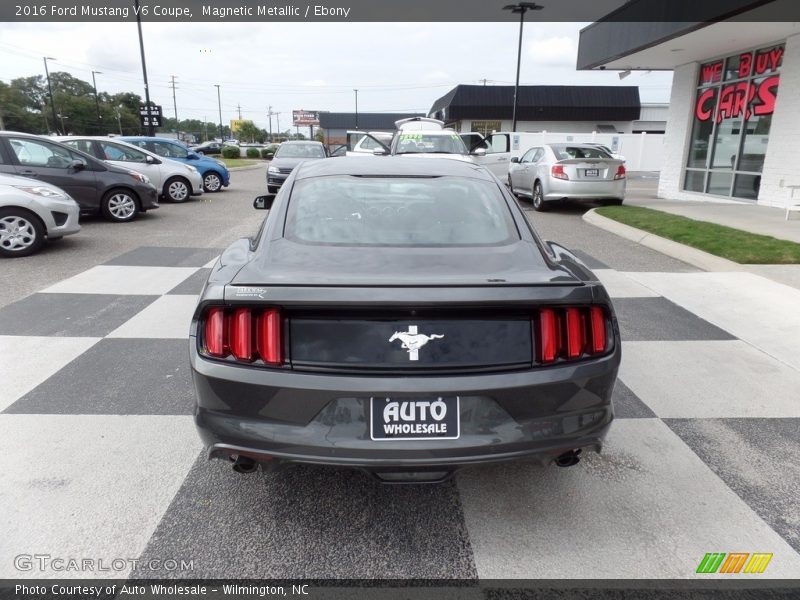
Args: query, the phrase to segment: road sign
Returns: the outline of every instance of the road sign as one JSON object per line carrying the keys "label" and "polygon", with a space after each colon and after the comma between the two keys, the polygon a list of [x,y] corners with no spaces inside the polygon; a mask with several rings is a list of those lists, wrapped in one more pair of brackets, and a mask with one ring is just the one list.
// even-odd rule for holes
{"label": "road sign", "polygon": [[162,123],[162,106],[153,104],[148,107],[147,105],[139,105],[140,122],[143,127],[160,127]]}

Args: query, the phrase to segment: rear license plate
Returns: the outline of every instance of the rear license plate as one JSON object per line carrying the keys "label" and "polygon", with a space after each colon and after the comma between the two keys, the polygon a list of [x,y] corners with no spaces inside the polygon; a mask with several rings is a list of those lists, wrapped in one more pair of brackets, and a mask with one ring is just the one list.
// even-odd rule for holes
{"label": "rear license plate", "polygon": [[597,169],[586,169],[585,172],[585,176],[588,177],[598,177],[599,175],[599,170]]}
{"label": "rear license plate", "polygon": [[383,397],[372,397],[370,401],[370,432],[372,440],[381,441],[429,439],[456,439],[460,436],[459,397],[443,397],[428,399],[395,399]]}

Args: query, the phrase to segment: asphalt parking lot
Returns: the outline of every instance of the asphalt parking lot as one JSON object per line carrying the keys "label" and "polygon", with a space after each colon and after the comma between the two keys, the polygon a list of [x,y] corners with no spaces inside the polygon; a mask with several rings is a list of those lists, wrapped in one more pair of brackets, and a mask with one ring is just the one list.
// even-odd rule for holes
{"label": "asphalt parking lot", "polygon": [[[706,552],[772,553],[773,557],[761,578],[797,578],[800,574],[800,428],[800,339],[787,324],[795,322],[800,292],[749,273],[706,273],[584,223],[580,217],[586,206],[566,205],[545,214],[527,212],[541,234],[576,251],[606,284],[619,315],[624,358],[615,395],[616,418],[602,456],[588,456],[575,467],[561,469],[520,462],[468,469],[442,485],[382,486],[358,472],[306,467],[240,476],[220,461],[207,462],[191,420],[193,398],[186,347],[187,322],[204,277],[220,250],[236,238],[254,233],[264,214],[252,209],[252,197],[264,191],[264,168],[233,173],[231,188],[181,205],[166,204],[131,225],[85,220],[81,234],[66,238],[29,258],[2,261],[0,296],[0,486],[0,578],[54,576],[53,572],[17,571],[13,558],[20,554],[194,561],[191,572],[157,570],[137,576],[223,578],[444,578],[691,579]],[[653,194],[653,178],[631,179],[631,194]],[[125,577],[128,570],[95,575]]]}

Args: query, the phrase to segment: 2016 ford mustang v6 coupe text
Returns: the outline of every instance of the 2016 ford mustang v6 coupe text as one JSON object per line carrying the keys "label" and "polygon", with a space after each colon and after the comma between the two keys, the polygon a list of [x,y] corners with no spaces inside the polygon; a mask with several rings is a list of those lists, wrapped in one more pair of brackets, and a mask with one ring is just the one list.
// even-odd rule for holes
{"label": "2016 ford mustang v6 coupe text", "polygon": [[231,458],[237,471],[249,472],[261,465],[297,462],[364,468],[386,482],[442,480],[459,466],[528,457],[565,466],[576,463],[580,449],[599,451],[613,416],[611,397],[620,361],[619,331],[609,296],[595,276],[568,250],[540,239],[502,183],[482,166],[453,160],[384,157],[342,159],[304,163],[293,172],[276,197],[257,197],[255,207],[271,209],[255,238],[236,241],[221,256],[209,276],[192,321],[190,355],[197,402],[194,418],[211,457]]}

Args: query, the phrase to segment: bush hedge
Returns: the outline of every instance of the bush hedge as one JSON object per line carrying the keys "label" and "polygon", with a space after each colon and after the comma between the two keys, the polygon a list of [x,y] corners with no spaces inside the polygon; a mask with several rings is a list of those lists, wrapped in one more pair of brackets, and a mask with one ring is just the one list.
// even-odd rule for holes
{"label": "bush hedge", "polygon": [[240,148],[233,146],[224,146],[222,149],[222,157],[232,159],[235,158],[240,158]]}
{"label": "bush hedge", "polygon": [[261,151],[261,157],[265,159],[272,159],[277,149],[276,147],[272,146],[270,147],[262,148]]}
{"label": "bush hedge", "polygon": [[261,155],[259,149],[250,147],[246,149],[246,157],[249,158],[260,158]]}

